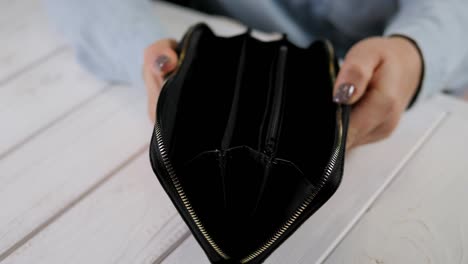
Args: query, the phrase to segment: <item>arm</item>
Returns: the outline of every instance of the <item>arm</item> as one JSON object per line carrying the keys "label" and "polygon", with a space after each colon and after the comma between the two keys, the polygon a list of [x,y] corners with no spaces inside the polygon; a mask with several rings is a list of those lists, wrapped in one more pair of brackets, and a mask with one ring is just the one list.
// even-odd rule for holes
{"label": "arm", "polygon": [[398,13],[385,31],[385,35],[403,35],[413,40],[419,48],[422,54],[424,62],[424,75],[419,98],[426,98],[440,91],[448,86],[452,77],[457,78],[457,76],[453,76],[454,72],[460,71],[460,67],[467,66],[468,56],[468,35],[466,34],[468,27],[468,1],[462,0],[448,0],[444,1],[434,0],[400,0],[400,9]]}
{"label": "arm", "polygon": [[79,61],[94,74],[107,81],[124,83],[139,86],[143,86],[141,70],[144,49],[156,40],[168,37],[155,14],[155,5],[149,1],[139,0],[45,0],[47,10],[52,21],[76,51]]}
{"label": "arm", "polygon": [[468,4],[465,0],[450,0],[446,1],[430,0],[401,0],[399,11],[386,30],[385,35],[390,37],[381,37],[364,39],[353,46],[346,56],[337,80],[335,88],[335,101],[353,105],[348,136],[348,148],[380,140],[389,136],[396,127],[403,113],[418,91],[418,87],[422,87],[419,98],[427,97],[432,94],[445,88],[455,73],[463,67],[463,62],[467,57],[466,35],[462,30],[468,27],[468,17],[466,16]]}
{"label": "arm", "polygon": [[164,78],[169,73],[174,70],[177,64],[178,57],[175,51],[176,41],[167,37],[180,38],[190,25],[200,21],[204,21],[227,35],[243,31],[243,26],[232,20],[217,16],[209,16],[191,9],[183,8],[162,1],[134,0],[44,0],[52,20],[76,50],[79,61],[93,73],[106,81],[125,83],[140,87],[145,86],[148,96],[148,112],[150,117],[154,122],[156,104]]}

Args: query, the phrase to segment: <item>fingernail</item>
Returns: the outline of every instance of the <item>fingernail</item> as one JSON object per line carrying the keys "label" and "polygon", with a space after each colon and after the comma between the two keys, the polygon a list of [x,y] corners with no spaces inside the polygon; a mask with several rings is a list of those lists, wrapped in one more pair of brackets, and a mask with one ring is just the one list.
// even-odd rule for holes
{"label": "fingernail", "polygon": [[155,61],[155,66],[156,70],[160,72],[164,72],[165,70],[165,68],[168,64],[170,60],[168,56],[164,55],[159,55]]}
{"label": "fingernail", "polygon": [[356,90],[354,85],[349,83],[343,83],[345,84],[341,84],[338,88],[337,91],[334,96],[333,101],[340,104],[344,104],[348,103],[350,99]]}

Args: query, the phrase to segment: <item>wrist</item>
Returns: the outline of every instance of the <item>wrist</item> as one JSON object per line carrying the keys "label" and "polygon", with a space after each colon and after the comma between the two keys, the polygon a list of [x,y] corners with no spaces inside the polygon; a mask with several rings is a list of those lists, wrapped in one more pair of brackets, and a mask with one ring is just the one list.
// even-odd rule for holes
{"label": "wrist", "polygon": [[397,56],[401,58],[400,60],[402,66],[409,75],[410,87],[412,91],[411,99],[408,105],[408,109],[416,100],[421,88],[424,76],[424,59],[421,51],[415,41],[408,37],[403,35],[392,35],[388,37],[389,40],[395,48]]}

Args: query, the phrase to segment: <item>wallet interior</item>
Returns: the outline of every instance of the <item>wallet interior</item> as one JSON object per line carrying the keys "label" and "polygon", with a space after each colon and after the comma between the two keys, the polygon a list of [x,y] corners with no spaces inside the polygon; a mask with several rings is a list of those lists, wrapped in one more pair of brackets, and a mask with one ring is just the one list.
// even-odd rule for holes
{"label": "wallet interior", "polygon": [[[333,58],[324,42],[316,42],[306,49],[298,48],[285,39],[265,43],[254,38],[248,33],[229,38],[216,37],[210,30],[200,30],[186,37],[180,56],[181,62],[177,70],[167,81],[160,96],[157,109],[157,124],[171,168],[193,213],[181,212],[201,244],[215,249],[207,252],[212,261],[217,259],[212,253],[217,251],[220,259],[231,259],[235,263],[248,263],[268,250],[277,246],[272,239],[283,228],[298,228],[290,220],[304,221],[297,214],[309,196],[319,186],[336,145],[337,107],[332,100],[333,74],[330,70],[334,63]],[[179,192],[167,175],[163,176],[168,192]],[[182,209],[185,204],[184,199],[170,198]],[[327,199],[318,197],[317,208]],[[285,238],[290,234],[283,231]]]}

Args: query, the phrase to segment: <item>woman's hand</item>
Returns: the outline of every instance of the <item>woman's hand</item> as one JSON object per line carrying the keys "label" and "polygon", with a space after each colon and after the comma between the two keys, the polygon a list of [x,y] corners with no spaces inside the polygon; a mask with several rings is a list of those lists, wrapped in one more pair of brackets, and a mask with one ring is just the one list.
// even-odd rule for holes
{"label": "woman's hand", "polygon": [[354,45],[346,56],[336,81],[334,89],[334,101],[341,103],[353,105],[348,133],[347,144],[347,149],[360,145],[380,140],[389,136],[396,127],[402,115],[416,91],[420,81],[422,68],[422,58],[413,42],[403,37],[396,36],[387,38],[378,37],[365,39]]}
{"label": "woman's hand", "polygon": [[147,91],[148,105],[148,113],[151,120],[155,123],[156,107],[157,103],[164,79],[165,76],[176,68],[178,59],[178,56],[175,50],[177,43],[175,40],[169,39],[163,39],[146,48],[144,56],[143,75],[144,80]]}
{"label": "woman's hand", "polygon": [[[403,37],[394,37],[386,38],[369,38],[358,43],[348,52],[336,81],[334,92],[336,102],[353,105],[348,133],[347,149],[360,145],[372,142],[388,137],[397,125],[401,116],[415,93],[420,81],[422,66],[422,59],[417,49],[411,41]],[[156,108],[157,102],[165,76],[176,68],[178,58],[175,48],[177,44],[175,40],[169,39],[164,39],[153,44],[145,50],[143,70],[143,75],[147,90],[148,98],[148,111],[151,121],[155,121]]]}

